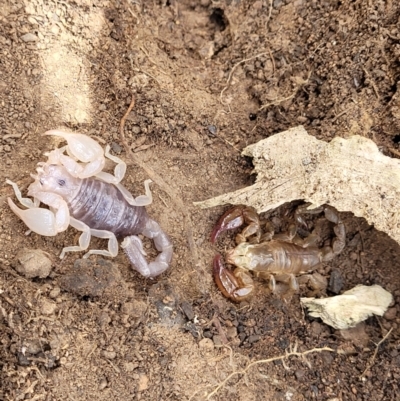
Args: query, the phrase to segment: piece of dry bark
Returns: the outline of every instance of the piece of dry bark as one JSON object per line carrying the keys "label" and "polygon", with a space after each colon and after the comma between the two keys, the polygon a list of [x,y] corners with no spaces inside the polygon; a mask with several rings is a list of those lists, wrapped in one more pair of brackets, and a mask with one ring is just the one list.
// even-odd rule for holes
{"label": "piece of dry bark", "polygon": [[323,322],[337,329],[348,329],[367,319],[370,316],[374,314],[379,316],[383,316],[393,299],[392,295],[387,291],[378,285],[367,286],[359,285],[339,295],[332,297],[320,299],[312,298],[300,298],[301,304],[308,309],[309,316],[321,318]]}
{"label": "piece of dry bark", "polygon": [[330,204],[340,211],[351,211],[358,217],[364,217],[370,224],[374,224],[377,229],[385,232],[400,244],[400,160],[384,156],[373,141],[361,136],[353,136],[347,139],[336,137],[329,143],[319,140],[309,134],[300,126],[270,137],[245,148],[242,154],[253,158],[257,179],[254,185],[204,201],[194,203],[202,208],[212,207],[227,204],[242,204],[255,207],[258,212],[262,213],[294,200],[304,200],[316,206]]}

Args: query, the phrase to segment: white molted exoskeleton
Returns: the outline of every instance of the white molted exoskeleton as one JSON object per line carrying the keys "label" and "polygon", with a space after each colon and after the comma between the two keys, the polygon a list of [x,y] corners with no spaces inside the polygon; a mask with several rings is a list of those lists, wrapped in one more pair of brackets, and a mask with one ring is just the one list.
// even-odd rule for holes
{"label": "white molted exoskeleton", "polygon": [[[83,134],[51,130],[44,134],[62,137],[67,142],[66,146],[51,151],[45,154],[49,160],[38,163],[37,174],[32,176],[35,181],[28,187],[28,193],[33,199],[23,197],[16,183],[9,180],[5,181],[12,186],[18,201],[27,209],[21,209],[8,197],[8,202],[11,209],[28,227],[32,231],[44,236],[54,236],[58,233],[66,230],[70,225],[82,232],[78,246],[65,247],[59,256],[63,258],[66,252],[86,250],[89,245],[91,235],[108,240],[108,250],[91,250],[83,256],[87,257],[92,254],[115,257],[118,252],[118,244],[116,236],[123,236],[125,240],[122,245],[135,268],[147,277],[153,277],[166,270],[172,257],[172,244],[169,238],[155,221],[150,218],[143,207],[152,203],[152,196],[149,185],[152,180],[145,180],[145,194],[135,198],[120,182],[126,173],[126,164],[119,158],[110,154],[110,148],[107,144],[104,151],[95,140]],[[155,261],[148,264],[144,258],[138,233],[153,239],[157,249],[161,252]],[[116,163],[114,174],[103,172],[106,157]],[[48,205],[49,209],[40,208],[40,202]],[[83,216],[79,219],[73,217],[74,213]]]}

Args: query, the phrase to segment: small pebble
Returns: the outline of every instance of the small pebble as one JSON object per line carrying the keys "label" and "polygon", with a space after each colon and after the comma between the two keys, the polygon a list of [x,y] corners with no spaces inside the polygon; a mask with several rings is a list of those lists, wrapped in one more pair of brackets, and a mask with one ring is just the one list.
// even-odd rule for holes
{"label": "small pebble", "polygon": [[138,392],[140,392],[148,389],[149,378],[145,374],[141,374],[139,375],[138,388]]}
{"label": "small pebble", "polygon": [[99,316],[97,320],[98,320],[98,324],[103,328],[107,326],[108,326],[111,321],[111,318],[107,312],[103,311],[102,311]]}
{"label": "small pebble", "polygon": [[58,35],[60,30],[60,29],[57,25],[53,25],[50,30],[54,35]]}
{"label": "small pebble", "polygon": [[100,381],[98,389],[101,391],[102,390],[106,388],[108,383],[107,384],[107,380],[104,378],[103,377]]}
{"label": "small pebble", "polygon": [[301,123],[302,124],[308,121],[308,118],[304,116],[298,116],[297,118],[297,122]]}
{"label": "small pebble", "polygon": [[388,320],[394,320],[396,317],[397,312],[397,308],[395,307],[391,307],[393,308],[389,308],[384,315],[384,318]]}
{"label": "small pebble", "polygon": [[34,25],[38,25],[38,24],[37,20],[30,16],[27,18],[27,19],[30,24]]}
{"label": "small pebble", "polygon": [[141,128],[138,126],[133,126],[132,128],[132,132],[137,135],[141,133]]}
{"label": "small pebble", "polygon": [[331,274],[329,280],[328,290],[335,294],[339,294],[341,290],[342,290],[344,285],[344,281],[341,273],[339,269],[332,269]]}
{"label": "small pebble", "polygon": [[38,41],[38,37],[35,35],[31,33],[27,33],[22,36],[21,35],[21,39],[25,42],[34,42]]}
{"label": "small pebble", "polygon": [[42,349],[43,348],[39,339],[31,339],[33,340],[28,340],[25,344],[27,354],[28,353],[34,355],[38,354]]}
{"label": "small pebble", "polygon": [[213,335],[212,335],[211,331],[207,330],[206,329],[203,333],[203,336],[206,338],[211,339]]}
{"label": "small pebble", "polygon": [[208,338],[203,338],[203,339],[199,341],[199,347],[202,349],[209,350],[213,350],[214,348],[214,344],[212,340]]}
{"label": "small pebble", "polygon": [[248,321],[244,322],[244,325],[247,327],[253,327],[257,324],[256,323],[255,319],[249,319]]}
{"label": "small pebble", "polygon": [[61,290],[60,287],[54,287],[49,294],[50,298],[54,298],[53,299],[57,298],[60,294]]}
{"label": "small pebble", "polygon": [[52,264],[51,260],[47,257],[45,253],[39,249],[31,249],[23,248],[18,252],[16,256],[17,262],[15,265],[15,270],[27,278],[33,278],[37,277],[42,278],[46,278],[50,273],[52,268]]}
{"label": "small pebble", "polygon": [[28,360],[27,356],[22,353],[23,352],[18,352],[17,356],[18,360],[18,364],[21,366],[29,366],[31,362]]}
{"label": "small pebble", "polygon": [[56,305],[54,302],[44,299],[43,298],[41,305],[41,313],[44,315],[50,315],[54,313],[56,309]]}
{"label": "small pebble", "polygon": [[237,335],[237,328],[235,327],[228,327],[227,330],[227,335],[228,339],[232,339],[236,337]]}
{"label": "small pebble", "polygon": [[249,343],[251,344],[256,342],[260,340],[261,336],[260,338],[260,335],[250,335],[248,339]]}
{"label": "small pebble", "polygon": [[305,372],[306,371],[302,370],[299,369],[295,371],[295,375],[297,380],[301,381],[304,377],[305,376]]}
{"label": "small pebble", "polygon": [[113,151],[114,152],[119,155],[122,151],[122,150],[121,146],[117,143],[116,142],[112,142],[111,144],[111,148]]}
{"label": "small pebble", "polygon": [[193,310],[192,305],[189,303],[185,301],[183,303],[182,301],[181,307],[186,316],[189,320],[193,320],[194,316],[195,316]]}
{"label": "small pebble", "polygon": [[104,350],[103,352],[103,356],[107,359],[111,360],[116,358],[116,352],[114,351],[108,351]]}
{"label": "small pebble", "polygon": [[129,373],[134,371],[134,369],[136,369],[139,365],[136,363],[130,362],[126,362],[124,365],[124,367],[125,371]]}
{"label": "small pebble", "polygon": [[214,335],[213,337],[213,341],[215,346],[222,346],[223,344],[222,337],[219,335]]}
{"label": "small pebble", "polygon": [[209,125],[207,128],[210,133],[212,136],[216,136],[217,132],[217,127],[214,125]]}

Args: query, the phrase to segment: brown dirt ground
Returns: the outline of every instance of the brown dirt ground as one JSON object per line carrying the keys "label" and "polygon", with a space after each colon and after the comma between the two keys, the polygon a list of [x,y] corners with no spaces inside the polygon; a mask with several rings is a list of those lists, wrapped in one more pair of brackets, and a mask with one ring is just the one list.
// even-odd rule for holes
{"label": "brown dirt ground", "polygon": [[[257,280],[256,297],[237,305],[225,299],[215,287],[211,274],[211,261],[216,251],[209,243],[209,233],[223,209],[197,210],[191,203],[251,184],[251,162],[239,156],[242,147],[301,123],[314,136],[329,142],[334,136],[364,135],[375,141],[385,155],[400,156],[400,98],[397,92],[400,69],[400,4],[396,1],[212,0],[145,0],[3,1],[0,10],[1,191],[0,276],[0,399],[9,400],[306,400],[399,400],[400,358],[400,326],[399,245],[364,222],[344,213],[348,245],[341,255],[318,271],[328,278],[333,267],[338,269],[344,281],[344,291],[358,284],[380,284],[393,293],[396,302],[384,318],[370,318],[354,332],[342,333],[304,315],[297,294],[289,301],[270,294],[263,281]],[[126,123],[126,137],[133,146],[146,145],[137,155],[171,188],[166,192],[153,183],[154,203],[147,209],[172,237],[176,251],[170,270],[155,280],[145,280],[132,270],[124,254],[105,262],[92,256],[89,266],[81,264],[78,254],[69,254],[62,262],[57,256],[63,247],[78,241],[73,228],[54,237],[24,236],[25,226],[9,209],[5,199],[13,194],[5,179],[10,178],[26,189],[37,162],[59,143],[40,134],[50,128],[64,127],[97,137],[130,163],[124,183],[133,193],[141,193],[146,173],[132,162],[123,149],[117,129],[134,93],[137,102]],[[21,247],[40,249],[51,255],[54,270],[47,279],[26,279],[14,270],[15,256]],[[82,293],[65,284],[65,278],[91,271],[92,267],[105,268],[104,277],[97,278],[104,291]],[[342,353],[322,352],[254,366],[240,373],[250,362],[282,355],[297,344],[299,352],[328,346]],[[217,244],[220,251],[232,244],[229,234]],[[392,329],[390,334],[373,358],[377,343]],[[92,248],[105,246],[100,240],[92,240]],[[215,393],[216,386],[236,371]],[[283,216],[286,209],[281,207],[274,216]]]}

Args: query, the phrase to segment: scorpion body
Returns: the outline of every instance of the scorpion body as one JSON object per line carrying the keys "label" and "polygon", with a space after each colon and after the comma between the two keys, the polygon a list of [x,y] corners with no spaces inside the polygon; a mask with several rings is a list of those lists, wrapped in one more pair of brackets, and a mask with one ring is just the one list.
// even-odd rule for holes
{"label": "scorpion body", "polygon": [[[121,245],[134,267],[144,276],[151,277],[158,275],[168,268],[172,255],[172,244],[169,238],[155,221],[149,217],[144,206],[130,205],[118,187],[114,185],[92,177],[83,179],[71,176],[65,167],[57,165],[44,165],[39,171],[39,185],[48,192],[52,192],[62,197],[66,203],[71,217],[71,225],[89,234],[103,238],[109,238],[109,251],[90,251],[85,255],[96,254],[102,254],[108,256],[116,256],[118,247],[116,238],[125,238]],[[142,234],[147,237],[153,239],[157,250],[161,252],[153,262],[147,263],[141,239],[136,234]],[[73,247],[64,248],[61,257],[67,251],[81,250],[81,248]],[[27,194],[35,193],[37,184],[33,183]]]}
{"label": "scorpion body", "polygon": [[[233,264],[242,262],[242,266],[247,266],[248,270],[259,272],[294,274],[294,275],[308,272],[321,263],[322,259],[321,251],[313,247],[308,248],[304,248],[296,244],[277,240],[273,240],[259,244],[253,244],[243,243],[238,245],[235,250],[227,251],[226,261]],[[234,256],[242,253],[246,255],[247,262],[239,256]]]}
{"label": "scorpion body", "polygon": [[112,231],[118,239],[131,235],[136,235],[142,232],[149,217],[144,207],[130,205],[115,186],[93,178],[82,179],[80,184],[79,189],[70,199],[66,198],[67,203],[71,216],[87,225],[93,229]]}

